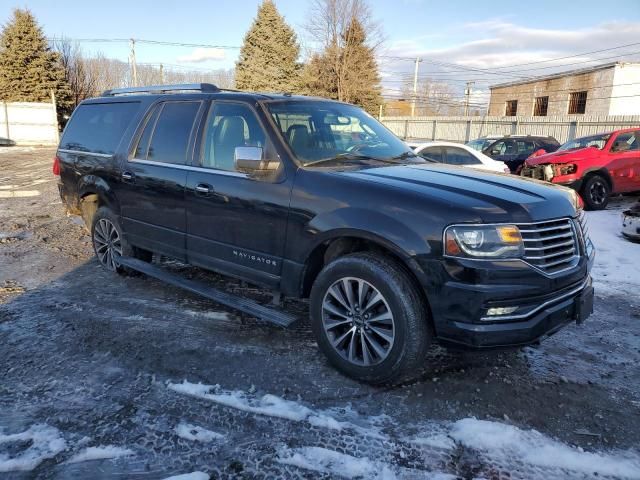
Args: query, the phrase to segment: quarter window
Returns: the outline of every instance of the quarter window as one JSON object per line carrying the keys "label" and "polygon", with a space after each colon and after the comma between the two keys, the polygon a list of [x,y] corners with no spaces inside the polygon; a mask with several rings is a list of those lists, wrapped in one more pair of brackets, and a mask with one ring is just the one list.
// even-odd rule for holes
{"label": "quarter window", "polygon": [[208,119],[203,146],[203,153],[202,166],[212,168],[229,171],[235,171],[234,155],[236,147],[251,146],[266,148],[266,135],[253,111],[247,105],[231,103],[215,103]]}
{"label": "quarter window", "polygon": [[187,160],[187,149],[191,135],[195,118],[201,102],[166,102],[162,106],[154,127],[146,158],[153,161],[165,163],[180,164],[185,164]]}
{"label": "quarter window", "polygon": [[139,102],[110,102],[108,103],[84,104],[79,106],[73,114],[71,121],[66,128],[59,148],[79,151],[112,155],[116,150],[125,131],[131,122],[140,106]]}

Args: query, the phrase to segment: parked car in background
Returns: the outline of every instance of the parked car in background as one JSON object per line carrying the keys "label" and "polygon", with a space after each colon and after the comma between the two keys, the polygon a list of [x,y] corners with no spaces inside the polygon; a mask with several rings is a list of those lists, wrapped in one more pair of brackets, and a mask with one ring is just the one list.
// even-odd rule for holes
{"label": "parked car in background", "polygon": [[494,160],[480,152],[468,146],[451,142],[437,141],[431,141],[422,143],[408,142],[409,146],[413,149],[416,154],[428,161],[468,167],[492,172],[503,173],[510,173],[509,168],[501,161]]}
{"label": "parked car in background", "polygon": [[542,149],[548,152],[554,152],[559,148],[560,144],[555,138],[551,137],[524,135],[509,135],[498,137],[486,137],[469,142],[470,147],[476,149],[481,145],[483,146],[482,153],[495,160],[504,162],[509,168],[512,173],[519,173],[519,169],[527,158],[534,153]]}
{"label": "parked car in background", "polygon": [[622,215],[622,234],[628,239],[636,241],[640,241],[640,200],[636,204],[629,209],[624,211]]}
{"label": "parked car in background", "polygon": [[640,128],[632,128],[574,139],[564,144],[554,153],[527,159],[521,173],[522,175],[572,187],[580,193],[587,209],[605,209],[611,194],[640,191]]}
{"label": "parked car in background", "polygon": [[493,136],[486,136],[467,142],[465,145],[477,151],[482,152],[492,144],[503,137],[502,135],[495,135]]}

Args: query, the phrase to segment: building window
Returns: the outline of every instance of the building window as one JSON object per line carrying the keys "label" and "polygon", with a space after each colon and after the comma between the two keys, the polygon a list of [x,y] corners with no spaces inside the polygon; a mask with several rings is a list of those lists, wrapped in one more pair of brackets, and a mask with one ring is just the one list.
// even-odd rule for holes
{"label": "building window", "polygon": [[584,114],[586,109],[587,91],[582,91],[580,92],[574,92],[570,94],[570,98],[569,105],[568,114]]}
{"label": "building window", "polygon": [[505,117],[506,116],[516,116],[517,112],[517,107],[518,101],[516,100],[508,100],[510,101],[506,101]]}
{"label": "building window", "polygon": [[534,112],[534,116],[547,116],[549,96],[544,96],[542,97],[536,97],[535,101]]}

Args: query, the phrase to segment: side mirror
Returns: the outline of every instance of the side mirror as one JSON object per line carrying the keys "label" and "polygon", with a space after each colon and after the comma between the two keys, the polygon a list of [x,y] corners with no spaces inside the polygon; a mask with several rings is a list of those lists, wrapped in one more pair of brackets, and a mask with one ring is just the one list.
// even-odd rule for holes
{"label": "side mirror", "polygon": [[241,146],[234,149],[234,164],[237,171],[247,173],[252,173],[265,170],[268,170],[269,162],[263,159],[263,148],[254,146]]}

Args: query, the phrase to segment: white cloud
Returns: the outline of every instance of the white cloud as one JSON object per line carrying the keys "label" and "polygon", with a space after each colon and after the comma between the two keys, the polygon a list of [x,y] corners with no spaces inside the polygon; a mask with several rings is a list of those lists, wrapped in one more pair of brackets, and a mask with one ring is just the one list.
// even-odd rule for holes
{"label": "white cloud", "polygon": [[209,61],[215,61],[224,60],[226,57],[224,49],[216,48],[196,48],[190,53],[186,55],[178,57],[176,61],[183,63],[199,63]]}

